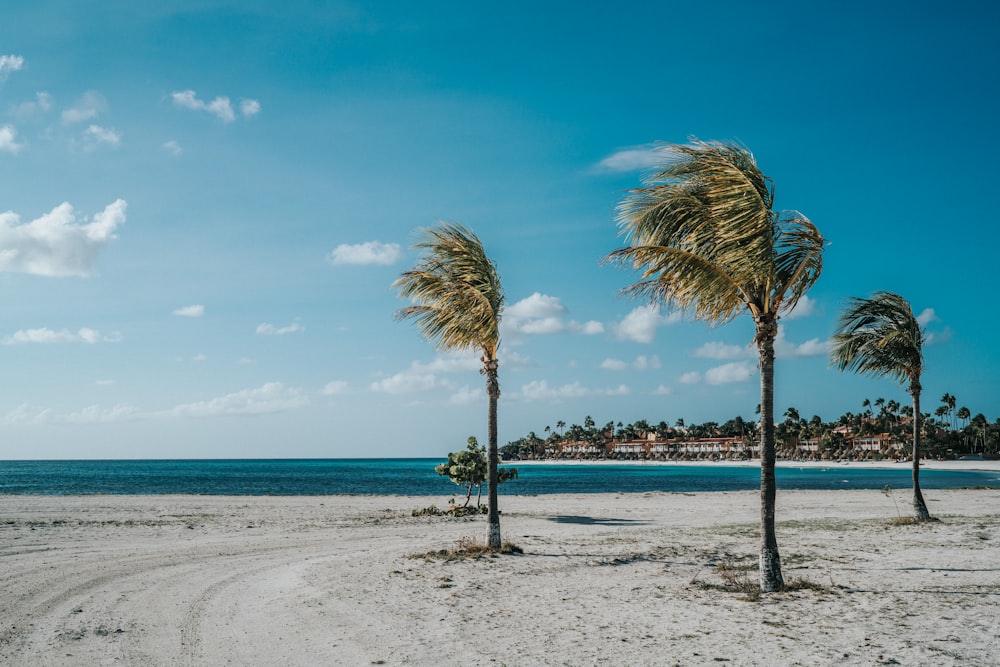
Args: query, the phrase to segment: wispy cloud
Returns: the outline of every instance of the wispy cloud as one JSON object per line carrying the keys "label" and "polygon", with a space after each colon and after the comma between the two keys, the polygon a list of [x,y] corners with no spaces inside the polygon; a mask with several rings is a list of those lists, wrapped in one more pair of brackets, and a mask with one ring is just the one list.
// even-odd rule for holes
{"label": "wispy cloud", "polygon": [[643,371],[649,369],[660,369],[661,363],[658,356],[654,355],[648,357],[644,355],[640,355],[632,362],[611,358],[604,359],[600,365],[602,369],[614,371],[622,371],[630,369]]}
{"label": "wispy cloud", "polygon": [[347,394],[350,390],[350,386],[347,381],[339,380],[331,381],[326,384],[320,392],[325,396],[333,396]]}
{"label": "wispy cloud", "polygon": [[545,400],[552,401],[558,401],[595,396],[623,396],[632,394],[630,388],[622,383],[616,387],[603,389],[593,389],[584,387],[579,381],[555,387],[550,386],[546,380],[538,380],[522,385],[519,391],[515,392],[512,398],[531,401]]}
{"label": "wispy cloud", "polygon": [[327,261],[333,265],[391,265],[398,261],[401,256],[401,248],[399,244],[393,243],[382,243],[376,240],[357,244],[343,244],[339,245],[327,255]]}
{"label": "wispy cloud", "polygon": [[756,366],[749,361],[740,361],[721,365],[710,369],[702,373],[694,371],[683,374],[678,381],[684,384],[698,384],[703,383],[711,385],[716,385],[748,381],[756,374]]}
{"label": "wispy cloud", "polygon": [[940,321],[933,308],[925,308],[916,318],[917,323],[922,327],[927,327],[931,322]]}
{"label": "wispy cloud", "polygon": [[660,310],[657,306],[645,305],[636,308],[624,317],[621,322],[615,324],[612,328],[617,339],[643,343],[652,343],[655,337],[656,329],[680,321],[683,316],[678,312],[672,312],[666,315],[661,315]]}
{"label": "wispy cloud", "polygon": [[122,340],[120,333],[104,334],[97,330],[89,328],[82,328],[75,332],[65,329],[55,330],[44,328],[18,330],[12,335],[0,339],[0,343],[7,345],[32,344],[82,343],[86,344],[109,343],[116,343]]}
{"label": "wispy cloud", "polygon": [[600,161],[596,167],[597,171],[610,172],[631,172],[642,171],[654,167],[662,160],[662,156],[658,155],[654,144],[644,144],[620,149]]}
{"label": "wispy cloud", "polygon": [[715,341],[705,343],[694,351],[695,357],[719,360],[730,360],[754,357],[755,353],[749,346],[732,345]]}
{"label": "wispy cloud", "polygon": [[817,304],[816,300],[812,299],[807,295],[803,295],[792,309],[780,313],[782,320],[792,320],[810,316],[816,312]]}
{"label": "wispy cloud", "polygon": [[261,109],[260,103],[254,99],[242,99],[240,103],[240,111],[244,117],[248,117],[253,116],[259,113]]}
{"label": "wispy cloud", "polygon": [[21,56],[10,54],[12,55],[0,55],[0,84],[4,83],[10,74],[23,68],[24,62],[24,58]]}
{"label": "wispy cloud", "polygon": [[64,110],[61,115],[62,121],[67,124],[73,124],[89,120],[95,118],[107,108],[107,103],[104,97],[96,91],[91,90],[86,92],[73,106]]}
{"label": "wispy cloud", "polygon": [[307,396],[299,389],[286,386],[279,382],[269,382],[257,388],[243,390],[203,401],[181,404],[167,411],[163,416],[188,417],[250,416],[293,411],[307,406],[310,402]]}
{"label": "wispy cloud", "polygon": [[[226,124],[234,122],[237,116],[229,97],[223,96],[218,96],[208,103],[198,98],[194,90],[188,89],[186,90],[173,92],[171,96],[175,106],[197,111],[202,111],[212,114]],[[240,112],[244,118],[258,114],[262,107],[256,99],[244,98],[239,105]]]}
{"label": "wispy cloud", "polygon": [[303,332],[306,328],[298,323],[294,323],[283,327],[277,327],[269,323],[262,323],[256,327],[256,333],[260,335],[275,335],[279,336],[284,335]]}
{"label": "wispy cloud", "polygon": [[27,119],[50,111],[53,105],[52,98],[48,92],[37,92],[34,100],[23,102],[10,108],[10,115],[20,119]]}
{"label": "wispy cloud", "polygon": [[93,271],[99,251],[116,237],[115,230],[125,222],[127,202],[119,198],[94,217],[92,221],[78,223],[72,206],[67,203],[60,204],[49,213],[22,225],[19,216],[11,212],[0,213],[0,272],[18,272],[47,276],[87,276]]}
{"label": "wispy cloud", "polygon": [[163,148],[174,157],[180,156],[183,152],[181,145],[175,140],[169,140],[163,144]]}
{"label": "wispy cloud", "polygon": [[205,314],[205,309],[204,305],[198,304],[182,307],[172,311],[173,315],[184,317],[195,318],[201,317]]}
{"label": "wispy cloud", "polygon": [[16,155],[24,148],[24,144],[16,141],[17,135],[17,131],[14,126],[9,124],[0,126],[0,152],[5,152]]}
{"label": "wispy cloud", "polygon": [[83,133],[82,137],[83,147],[84,151],[92,151],[103,145],[108,146],[113,148],[117,148],[121,142],[121,135],[116,129],[102,127],[92,123]]}

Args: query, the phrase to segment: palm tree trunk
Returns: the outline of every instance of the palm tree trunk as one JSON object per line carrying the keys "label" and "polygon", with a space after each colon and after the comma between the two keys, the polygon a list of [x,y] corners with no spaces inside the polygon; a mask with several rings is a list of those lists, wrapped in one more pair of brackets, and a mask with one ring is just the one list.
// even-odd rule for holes
{"label": "palm tree trunk", "polygon": [[783,589],[784,585],[775,530],[775,509],[776,501],[774,407],[773,403],[774,389],[774,342],[777,332],[777,323],[773,316],[763,315],[757,321],[756,341],[759,353],[761,377],[761,395],[760,408],[761,430],[761,519],[760,586],[762,591],[771,592]]}
{"label": "palm tree trunk", "polygon": [[491,359],[483,363],[487,381],[487,392],[489,399],[488,438],[488,532],[487,547],[492,550],[499,550],[501,546],[500,522],[498,504],[498,448],[497,405],[500,393],[498,381],[498,365],[497,360]]}
{"label": "palm tree trunk", "polygon": [[922,521],[930,520],[930,515],[920,489],[919,482],[920,438],[920,395],[921,387],[918,381],[911,381],[910,390],[913,402],[913,410],[914,414],[913,423],[912,473],[913,485],[913,505],[917,520]]}

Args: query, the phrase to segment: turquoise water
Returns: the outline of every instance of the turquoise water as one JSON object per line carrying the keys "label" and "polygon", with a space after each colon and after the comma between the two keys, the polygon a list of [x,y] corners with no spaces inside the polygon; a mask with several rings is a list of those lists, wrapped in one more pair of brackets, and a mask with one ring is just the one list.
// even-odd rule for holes
{"label": "turquoise water", "polygon": [[[434,473],[434,467],[444,459],[350,459],[62,461],[0,461],[0,494],[70,495],[77,494],[317,495],[334,494],[452,496],[460,492],[459,487]],[[758,468],[725,466],[629,465],[609,463],[584,465],[536,464],[519,466],[519,478],[498,487],[501,494],[538,495],[558,493],[679,492],[750,490],[759,488],[760,473]],[[888,485],[895,489],[912,488],[909,469],[866,469],[833,465],[828,468],[779,467],[776,472],[778,489],[881,489]],[[927,489],[985,486],[1000,487],[1000,472],[921,471],[921,487]]]}

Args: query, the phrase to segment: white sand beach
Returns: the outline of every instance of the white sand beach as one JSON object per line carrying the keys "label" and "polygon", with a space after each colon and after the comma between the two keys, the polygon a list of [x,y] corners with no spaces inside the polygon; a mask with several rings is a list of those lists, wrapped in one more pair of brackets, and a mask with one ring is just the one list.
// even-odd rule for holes
{"label": "white sand beach", "polygon": [[778,497],[778,535],[787,582],[798,582],[798,589],[753,599],[722,587],[727,574],[756,576],[758,493],[618,494],[501,497],[504,536],[525,553],[473,560],[421,556],[485,534],[484,520],[410,516],[412,510],[442,499],[391,496],[269,497],[165,496],[0,496],[0,665],[702,665],[991,665],[1000,661],[1000,490],[927,490],[927,503],[940,522],[892,526],[890,519],[909,512],[908,493],[898,490],[894,499],[879,491],[781,492]]}

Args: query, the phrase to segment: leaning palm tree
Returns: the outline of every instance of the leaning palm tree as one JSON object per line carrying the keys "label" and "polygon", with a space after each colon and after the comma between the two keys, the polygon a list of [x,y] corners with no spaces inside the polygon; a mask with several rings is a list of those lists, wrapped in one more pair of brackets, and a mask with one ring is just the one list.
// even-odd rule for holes
{"label": "leaning palm tree", "polygon": [[744,311],[750,314],[756,326],[755,338],[761,371],[761,519],[760,586],[763,591],[777,591],[784,587],[774,526],[775,506],[774,342],[777,335],[779,314],[791,310],[821,274],[824,242],[816,227],[798,211],[773,211],[774,183],[758,169],[752,153],[736,144],[695,141],[687,145],[660,145],[657,149],[663,163],[644,180],[644,186],[630,191],[618,207],[618,222],[629,246],[613,252],[606,259],[641,270],[641,280],[624,289],[625,293],[676,308],[713,325],[728,322]]}
{"label": "leaning palm tree", "polygon": [[398,310],[396,319],[412,319],[420,332],[440,350],[457,350],[470,349],[480,351],[489,402],[488,423],[488,547],[495,550],[501,547],[500,527],[497,494],[498,474],[497,421],[497,403],[499,395],[497,352],[500,340],[499,328],[504,301],[499,275],[493,262],[488,258],[480,241],[475,234],[457,224],[441,223],[438,227],[424,230],[424,239],[413,247],[426,252],[420,262],[410,270],[403,272],[393,285],[403,298],[409,299],[415,304]]}
{"label": "leaning palm tree", "polygon": [[874,293],[870,299],[852,297],[840,317],[831,352],[831,362],[838,369],[888,377],[896,380],[901,384],[909,383],[907,390],[912,398],[912,456],[913,504],[917,520],[928,521],[930,516],[919,485],[920,435],[920,409],[923,332],[907,300],[897,294],[879,291]]}

